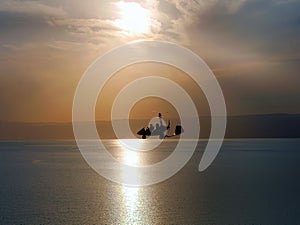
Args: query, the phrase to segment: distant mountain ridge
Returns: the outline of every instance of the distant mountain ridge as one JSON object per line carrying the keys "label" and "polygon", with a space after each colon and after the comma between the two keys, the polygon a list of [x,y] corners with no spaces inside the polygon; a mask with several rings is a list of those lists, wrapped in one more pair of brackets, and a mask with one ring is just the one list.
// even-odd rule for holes
{"label": "distant mountain ridge", "polygon": [[[227,118],[227,126],[225,138],[300,138],[300,114],[263,114],[259,115],[251,115],[229,116]],[[73,131],[71,122],[63,123],[37,123],[15,122],[0,122],[0,140],[35,140],[68,139],[74,139]],[[116,138],[111,125],[111,121],[97,121],[96,123],[100,137],[105,139]],[[200,125],[201,131],[200,138],[208,138],[210,131],[210,117],[200,117]],[[134,132],[147,125],[150,120],[131,120],[130,122],[131,128]],[[173,125],[180,122],[170,119]]]}

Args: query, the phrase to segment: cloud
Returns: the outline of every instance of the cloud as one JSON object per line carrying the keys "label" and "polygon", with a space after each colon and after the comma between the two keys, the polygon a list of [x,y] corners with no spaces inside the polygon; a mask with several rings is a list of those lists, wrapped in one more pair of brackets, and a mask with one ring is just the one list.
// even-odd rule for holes
{"label": "cloud", "polygon": [[232,14],[239,10],[244,4],[247,0],[200,0],[196,1],[172,0],[160,0],[157,8],[159,12],[160,16],[159,20],[162,24],[161,35],[165,38],[170,39],[180,44],[184,44],[188,46],[192,44],[188,34],[192,30],[188,29],[201,21],[201,17],[211,13],[214,8],[219,8],[222,13]]}
{"label": "cloud", "polygon": [[107,36],[108,33],[110,33],[112,37],[115,33],[121,30],[114,25],[112,20],[94,19],[64,19],[62,20],[54,20],[53,22],[55,26],[61,27],[65,29],[67,31],[71,33],[83,34],[88,35],[102,35]]}
{"label": "cloud", "polygon": [[1,1],[0,4],[0,10],[1,12],[20,13],[30,15],[49,16],[58,18],[59,17],[66,17],[66,13],[63,9],[59,7],[55,7],[44,4],[39,1],[23,1],[11,0],[7,0],[5,1]]}
{"label": "cloud", "polygon": [[293,42],[297,41],[300,34],[300,29],[298,25],[300,19],[299,14],[300,2],[294,2],[286,3],[283,5],[278,5],[278,1],[258,0],[250,0],[244,2],[242,7],[233,14],[224,14],[221,8],[217,7],[212,8],[210,12],[203,16],[204,17],[199,16],[198,23],[195,23],[198,28],[197,31],[204,27],[204,32],[208,32],[212,35],[220,37],[220,41],[224,43],[233,42],[242,44],[247,51],[258,51],[262,53],[271,54],[277,53],[281,54],[287,47],[287,41],[294,46]]}
{"label": "cloud", "polygon": [[5,1],[0,1],[0,34],[1,32],[0,41],[0,45],[21,45],[37,41],[38,42],[47,39],[52,36],[53,37],[57,32],[53,30],[53,27],[51,27],[51,18],[65,18],[67,15],[65,11],[61,8],[48,5],[39,1],[24,1],[9,0]]}
{"label": "cloud", "polygon": [[[299,11],[300,7],[300,1],[264,0],[208,0],[189,1],[179,0],[161,0],[161,8],[163,14],[168,14],[169,21],[164,21],[162,26],[166,28],[166,33],[178,34],[188,45],[192,46],[197,39],[204,42],[208,41],[214,42],[216,45],[221,44],[228,45],[228,47],[237,47],[244,51],[253,51],[270,54],[277,50],[280,55],[282,51],[287,51],[288,46],[296,46],[299,39],[300,29],[298,25],[300,21]],[[167,6],[169,10],[164,10]]]}

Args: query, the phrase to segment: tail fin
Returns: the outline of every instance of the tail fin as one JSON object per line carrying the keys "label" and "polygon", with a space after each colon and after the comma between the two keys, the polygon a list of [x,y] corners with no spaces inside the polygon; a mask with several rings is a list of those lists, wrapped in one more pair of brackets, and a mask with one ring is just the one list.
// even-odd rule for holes
{"label": "tail fin", "polygon": [[175,129],[175,135],[178,135],[184,132],[184,130],[182,126],[181,125],[177,125]]}

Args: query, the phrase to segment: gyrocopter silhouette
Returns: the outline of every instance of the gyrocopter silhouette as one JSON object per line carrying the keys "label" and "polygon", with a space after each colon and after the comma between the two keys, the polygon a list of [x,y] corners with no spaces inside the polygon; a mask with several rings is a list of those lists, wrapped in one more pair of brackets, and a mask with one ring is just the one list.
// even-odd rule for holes
{"label": "gyrocopter silhouette", "polygon": [[151,123],[150,122],[149,126],[143,128],[137,132],[137,134],[142,136],[142,139],[146,139],[148,135],[149,136],[157,136],[161,139],[167,138],[179,135],[185,131],[181,125],[176,125],[174,133],[173,133],[170,135],[166,134],[167,132],[168,134],[171,128],[170,124],[171,124],[169,119],[167,125],[163,123],[162,114],[160,113],[158,113],[158,119],[156,124],[155,125],[155,126]]}

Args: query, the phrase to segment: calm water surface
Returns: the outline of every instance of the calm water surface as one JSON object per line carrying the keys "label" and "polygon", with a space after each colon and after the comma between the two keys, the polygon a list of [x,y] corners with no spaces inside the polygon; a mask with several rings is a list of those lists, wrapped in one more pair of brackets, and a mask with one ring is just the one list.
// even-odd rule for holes
{"label": "calm water surface", "polygon": [[[0,142],[0,224],[205,224],[209,225],[236,224],[291,224],[295,225],[300,224],[300,139],[268,139],[262,140],[252,139],[250,140],[226,140],[214,163],[204,172],[198,173],[197,168],[205,146],[205,142],[199,142],[199,146],[189,163],[176,175],[164,182],[147,187],[137,188],[131,188],[113,183],[101,177],[89,167],[82,157],[74,141],[48,141]],[[121,161],[129,161],[141,164],[150,164],[168,156],[176,143],[172,141],[163,144],[150,155],[144,154],[137,155],[124,154],[117,140],[106,140],[106,145],[111,149],[111,153]]]}

